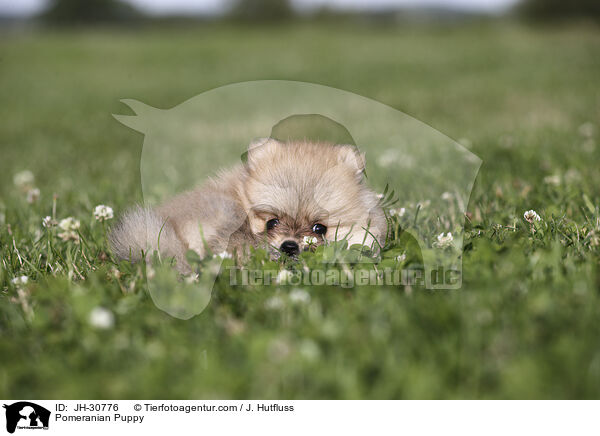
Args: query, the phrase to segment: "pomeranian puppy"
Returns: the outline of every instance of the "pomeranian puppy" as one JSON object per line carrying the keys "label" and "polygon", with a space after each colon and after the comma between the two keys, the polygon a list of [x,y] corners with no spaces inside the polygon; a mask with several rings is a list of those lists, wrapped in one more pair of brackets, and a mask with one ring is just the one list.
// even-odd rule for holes
{"label": "pomeranian puppy", "polygon": [[120,258],[136,261],[158,249],[162,257],[174,257],[181,272],[192,271],[184,258],[187,250],[194,250],[201,258],[208,252],[245,254],[250,246],[266,248],[274,260],[284,254],[293,258],[302,251],[326,241],[347,239],[349,246],[358,243],[376,248],[383,244],[387,228],[386,219],[376,194],[366,186],[364,180],[365,158],[354,146],[305,141],[281,142],[271,138],[265,138],[250,143],[246,162],[219,174],[200,188],[179,195],[160,206],[153,209],[139,207],[127,213],[110,233],[110,242],[114,253]]}

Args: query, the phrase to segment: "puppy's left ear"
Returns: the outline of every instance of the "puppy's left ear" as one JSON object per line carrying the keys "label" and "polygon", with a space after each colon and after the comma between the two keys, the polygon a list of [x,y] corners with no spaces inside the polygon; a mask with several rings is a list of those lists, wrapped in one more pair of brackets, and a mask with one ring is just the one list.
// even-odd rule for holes
{"label": "puppy's left ear", "polygon": [[349,167],[356,175],[360,180],[364,173],[366,177],[365,168],[366,164],[365,153],[359,151],[357,147],[352,145],[339,145],[338,161],[343,164]]}
{"label": "puppy's left ear", "polygon": [[245,160],[251,168],[256,166],[259,161],[264,158],[274,153],[277,147],[278,147],[282,144],[278,140],[271,138],[256,138],[249,144],[248,149],[246,156],[243,156],[243,160]]}

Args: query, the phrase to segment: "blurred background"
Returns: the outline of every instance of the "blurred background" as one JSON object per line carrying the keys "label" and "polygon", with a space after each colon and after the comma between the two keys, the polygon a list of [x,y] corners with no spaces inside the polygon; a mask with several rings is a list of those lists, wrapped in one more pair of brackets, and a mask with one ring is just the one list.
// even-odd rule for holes
{"label": "blurred background", "polygon": [[452,19],[457,20],[468,17],[482,17],[516,15],[536,20],[551,19],[586,18],[597,19],[600,12],[600,6],[594,0],[578,0],[567,2],[556,0],[331,0],[124,0],[92,0],[88,1],[66,0],[1,0],[0,5],[0,14],[9,21],[38,19],[58,23],[92,23],[150,19],[181,18],[201,20],[235,19],[249,21],[268,21],[333,17],[357,18],[357,16],[374,20],[394,21],[407,20],[411,21]]}
{"label": "blurred background", "polygon": [[[59,190],[70,185],[74,176],[104,192],[112,192],[115,180],[120,180],[120,190],[113,202],[141,200],[138,165],[142,141],[139,135],[118,125],[110,113],[129,113],[118,100],[131,97],[158,108],[170,108],[204,91],[226,84],[249,80],[276,79],[306,81],[339,88],[375,99],[402,111],[465,143],[486,162],[509,163],[514,170],[528,168],[522,160],[537,157],[534,149],[525,149],[526,156],[499,156],[498,141],[505,144],[531,140],[560,135],[598,117],[598,25],[600,18],[600,1],[589,0],[299,0],[0,0],[0,117],[0,144],[5,158],[0,162],[0,182],[9,187],[11,173],[31,166],[48,188]],[[68,168],[69,179],[55,177]],[[39,157],[30,165],[23,155]]]}

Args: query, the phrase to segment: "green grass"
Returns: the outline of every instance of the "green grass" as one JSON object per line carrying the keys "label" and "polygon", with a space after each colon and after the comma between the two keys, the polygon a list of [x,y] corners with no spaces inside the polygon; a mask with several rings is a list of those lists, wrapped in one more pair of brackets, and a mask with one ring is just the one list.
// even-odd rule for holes
{"label": "green grass", "polygon": [[[532,29],[513,25],[473,25],[465,27],[373,28],[367,26],[254,28],[215,27],[2,34],[0,49],[0,398],[597,398],[600,394],[600,187],[600,56],[600,31],[583,26]],[[91,216],[95,204],[109,204],[118,213],[141,199],[139,163],[143,137],[115,122],[110,113],[124,113],[121,98],[134,98],[160,108],[170,108],[203,91],[229,83],[258,79],[284,79],[314,82],[351,91],[384,102],[467,144],[483,161],[468,208],[462,290],[429,291],[416,287],[306,287],[310,301],[289,299],[294,286],[229,286],[227,275],[218,280],[209,305],[201,315],[184,322],[157,310],[143,285],[145,267],[113,263],[107,253],[104,227]],[[42,217],[51,215],[56,194],[56,216],[81,219],[81,245],[65,242],[41,226]],[[32,205],[12,182],[13,175],[25,168],[33,172],[42,197]],[[104,307],[114,314],[113,327],[97,329],[88,320],[95,307]],[[533,233],[522,212],[534,208],[543,218]],[[25,274],[31,279],[25,286],[14,286],[10,280]],[[319,253],[303,260],[310,266],[319,260]],[[265,269],[258,252],[250,262]]]}

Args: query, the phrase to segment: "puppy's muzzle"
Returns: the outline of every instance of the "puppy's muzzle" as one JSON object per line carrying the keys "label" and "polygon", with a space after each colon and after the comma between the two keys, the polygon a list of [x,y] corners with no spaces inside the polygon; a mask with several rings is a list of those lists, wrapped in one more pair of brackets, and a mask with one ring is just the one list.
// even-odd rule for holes
{"label": "puppy's muzzle", "polygon": [[291,240],[286,240],[281,244],[280,249],[282,252],[289,256],[294,256],[298,254],[299,252],[299,246],[295,241]]}

